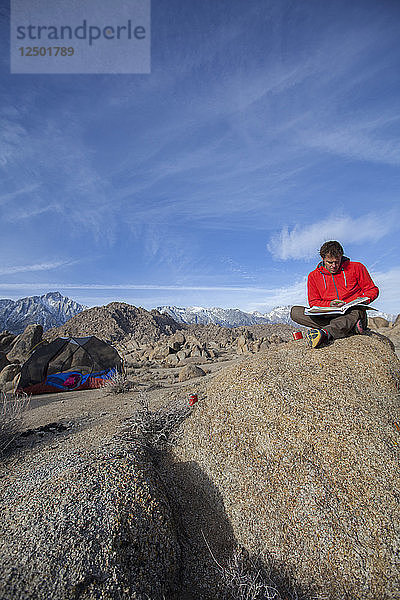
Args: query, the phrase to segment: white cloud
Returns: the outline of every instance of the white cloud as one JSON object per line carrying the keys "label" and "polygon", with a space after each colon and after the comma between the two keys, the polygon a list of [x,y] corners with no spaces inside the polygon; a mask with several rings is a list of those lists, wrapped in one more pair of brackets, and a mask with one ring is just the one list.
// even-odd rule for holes
{"label": "white cloud", "polygon": [[[26,272],[46,271],[58,268],[59,267],[75,264],[79,261],[56,261],[49,263],[40,263],[28,265],[22,265],[12,266],[0,269],[0,276]],[[11,286],[15,285],[19,287],[23,287],[31,284],[3,284],[2,282],[1,286],[6,287],[9,285]],[[40,287],[41,284],[32,284],[36,287]]]}
{"label": "white cloud", "polygon": [[295,259],[302,260],[311,258],[318,254],[320,246],[327,240],[338,240],[344,243],[349,242],[353,243],[376,242],[392,231],[397,227],[397,217],[394,210],[382,214],[370,213],[357,218],[353,218],[346,216],[337,216],[333,215],[323,220],[302,227],[296,226],[291,230],[287,227],[283,227],[279,233],[273,236],[267,246],[268,249],[274,257],[282,260]]}
{"label": "white cloud", "polygon": [[399,116],[390,115],[386,118],[355,120],[341,125],[333,121],[329,123],[320,123],[319,129],[306,127],[301,138],[305,146],[325,151],[352,159],[395,165],[400,165],[400,145],[397,138],[391,137],[382,133],[385,127],[396,125]]}
{"label": "white cloud", "polygon": [[386,272],[371,272],[371,276],[380,290],[380,294],[374,305],[377,308],[385,312],[396,314],[400,314],[400,267],[395,267]]}
{"label": "white cloud", "polygon": [[14,200],[18,197],[34,192],[41,186],[38,184],[31,184],[23,187],[13,192],[7,193],[0,195],[0,206],[6,203]]}

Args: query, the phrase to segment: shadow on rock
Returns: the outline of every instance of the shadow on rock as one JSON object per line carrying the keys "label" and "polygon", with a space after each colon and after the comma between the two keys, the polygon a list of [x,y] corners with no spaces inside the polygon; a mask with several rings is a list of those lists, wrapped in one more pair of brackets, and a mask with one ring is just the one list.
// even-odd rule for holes
{"label": "shadow on rock", "polygon": [[267,564],[259,558],[251,556],[236,540],[231,524],[227,515],[222,497],[218,489],[196,462],[176,462],[169,457],[164,461],[162,474],[178,531],[178,537],[181,548],[181,587],[180,600],[223,600],[237,600],[243,598],[254,600],[269,598],[277,600],[308,600],[301,590],[295,589],[289,579],[277,563]]}

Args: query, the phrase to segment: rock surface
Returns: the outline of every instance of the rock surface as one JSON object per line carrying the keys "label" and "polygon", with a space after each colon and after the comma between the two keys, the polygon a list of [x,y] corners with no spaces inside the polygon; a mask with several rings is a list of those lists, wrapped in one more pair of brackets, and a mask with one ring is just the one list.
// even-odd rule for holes
{"label": "rock surface", "polygon": [[63,326],[49,330],[46,334],[46,338],[50,341],[59,336],[81,336],[94,335],[105,341],[112,342],[121,340],[129,334],[141,342],[150,342],[160,338],[162,334],[172,334],[181,327],[168,315],[162,315],[154,310],[150,312],[122,302],[114,302],[104,306],[87,309],[72,318]]}
{"label": "rock surface", "polygon": [[197,366],[193,364],[188,364],[182,368],[179,374],[179,381],[182,382],[191,379],[204,376],[205,374],[204,370]]}
{"label": "rock surface", "polygon": [[7,354],[7,358],[9,362],[18,362],[22,364],[25,362],[30,355],[33,349],[41,342],[43,333],[43,327],[39,324],[31,324],[26,327],[23,333],[17,336],[13,344],[11,349]]}
{"label": "rock surface", "polygon": [[303,341],[272,347],[266,352],[245,358],[238,365],[219,372],[208,384],[207,397],[197,404],[193,414],[184,424],[179,444],[174,451],[178,464],[194,464],[222,497],[223,505],[237,541],[250,552],[261,557],[268,564],[272,562],[304,592],[319,600],[326,599],[361,598],[365,600],[391,600],[400,596],[400,566],[398,561],[400,522],[399,499],[399,432],[393,422],[400,423],[399,380],[399,361],[390,348],[375,337],[354,336],[313,351]]}
{"label": "rock surface", "polygon": [[[339,340],[321,349],[311,350],[304,341],[281,343],[291,335],[291,328],[262,330],[245,328],[227,332],[216,326],[198,326],[144,344],[130,337],[130,357],[145,357],[132,367],[134,390],[114,397],[102,390],[61,393],[33,399],[20,449],[0,466],[0,537],[0,568],[4,576],[0,588],[1,600],[62,600],[222,600],[227,598],[211,551],[221,565],[226,565],[237,543],[273,567],[273,582],[284,582],[276,599],[323,600],[391,600],[399,596],[398,550],[400,525],[396,489],[399,484],[399,433],[398,362],[386,339],[375,334]],[[186,406],[192,393],[199,396],[192,413],[180,431],[174,456],[156,465],[144,454],[114,438],[114,434],[132,413],[132,406],[150,404],[168,410],[175,405]],[[206,375],[186,382],[177,382],[184,361],[206,362]],[[75,432],[71,424],[78,415],[83,422],[82,430]],[[161,366],[147,358],[154,351],[161,353]],[[238,338],[242,335],[247,351],[238,355]],[[385,327],[385,334],[395,332],[396,327]],[[58,422],[61,417],[68,420],[65,427]],[[190,356],[193,349],[202,356]],[[212,327],[216,339],[209,338]],[[295,593],[285,583],[292,582]]]}
{"label": "rock surface", "polygon": [[379,328],[385,327],[389,327],[390,324],[388,320],[384,318],[378,316],[376,317],[369,317],[368,315],[368,323],[370,327]]}
{"label": "rock surface", "polygon": [[9,362],[5,353],[0,351],[0,373],[5,366],[9,364]]}
{"label": "rock surface", "polygon": [[139,341],[131,333],[115,345],[127,364],[157,363],[164,366],[179,367],[189,363],[196,363],[200,364],[213,362],[229,354],[238,355],[258,352],[266,350],[271,343],[280,344],[292,339],[291,335],[293,328],[287,325],[260,325],[227,329],[216,325],[188,325],[186,328],[171,335],[161,334],[158,339],[145,343]]}
{"label": "rock surface", "polygon": [[4,388],[4,385],[12,381],[21,371],[21,367],[20,363],[11,363],[4,366],[0,373],[0,388]]}
{"label": "rock surface", "polygon": [[372,330],[376,332],[378,335],[382,336],[388,340],[392,343],[398,356],[400,357],[400,322],[397,318],[395,322],[392,326],[387,326],[379,327],[374,325],[374,323],[371,324]]}
{"label": "rock surface", "polygon": [[5,330],[0,335],[0,350],[6,352],[9,350],[16,336],[15,335],[10,333],[9,331]]}
{"label": "rock surface", "polygon": [[0,565],[2,576],[0,584],[0,597],[4,600],[76,600],[144,600],[148,598],[171,598],[176,583],[180,552],[173,519],[163,488],[155,476],[152,465],[143,451],[129,452],[110,443],[100,447],[91,447],[86,434],[86,442],[66,441],[61,448],[41,446],[30,452],[26,452],[12,463],[12,469],[3,470],[0,487],[0,501],[2,509],[0,524]]}

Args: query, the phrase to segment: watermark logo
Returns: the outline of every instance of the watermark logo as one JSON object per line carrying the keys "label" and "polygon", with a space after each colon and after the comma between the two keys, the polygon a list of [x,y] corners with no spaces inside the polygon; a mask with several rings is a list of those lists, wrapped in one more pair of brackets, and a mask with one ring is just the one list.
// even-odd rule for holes
{"label": "watermark logo", "polygon": [[40,74],[139,73],[150,73],[151,68],[150,59],[150,0],[84,0],[71,0],[67,3],[63,0],[11,0],[10,39],[10,73]]}

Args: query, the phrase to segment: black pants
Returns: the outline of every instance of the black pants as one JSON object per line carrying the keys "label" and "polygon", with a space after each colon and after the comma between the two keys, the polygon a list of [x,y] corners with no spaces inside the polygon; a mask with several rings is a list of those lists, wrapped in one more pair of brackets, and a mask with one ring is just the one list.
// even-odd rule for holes
{"label": "black pants", "polygon": [[334,339],[344,338],[353,333],[356,322],[361,319],[364,328],[367,328],[367,318],[365,309],[355,308],[350,309],[344,314],[325,316],[312,316],[304,314],[305,307],[299,306],[293,306],[291,310],[291,318],[295,322],[310,328],[324,329],[330,333]]}

